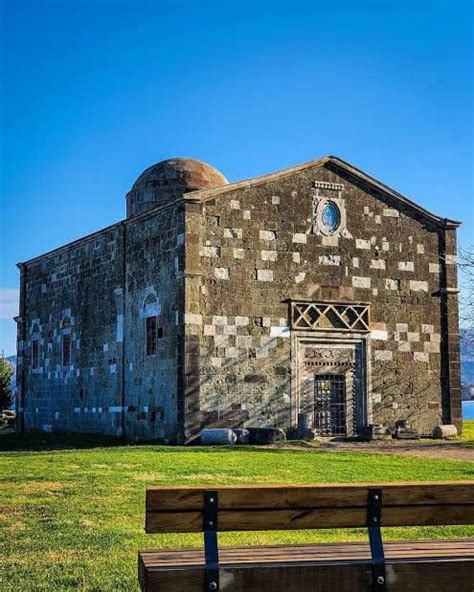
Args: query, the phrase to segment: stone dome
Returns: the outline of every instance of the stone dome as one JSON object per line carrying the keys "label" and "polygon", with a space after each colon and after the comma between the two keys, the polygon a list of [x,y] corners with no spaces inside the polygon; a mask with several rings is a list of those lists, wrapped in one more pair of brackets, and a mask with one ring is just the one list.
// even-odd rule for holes
{"label": "stone dome", "polygon": [[215,188],[228,184],[227,179],[217,170],[211,166],[201,161],[188,158],[174,158],[162,161],[148,168],[138,177],[127,196],[127,216],[131,217],[163,204],[192,191]]}

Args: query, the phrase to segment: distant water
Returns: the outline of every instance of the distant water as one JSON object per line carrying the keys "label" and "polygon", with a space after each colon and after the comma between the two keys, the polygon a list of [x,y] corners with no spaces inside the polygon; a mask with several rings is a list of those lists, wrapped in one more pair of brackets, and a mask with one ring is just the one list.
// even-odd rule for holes
{"label": "distant water", "polygon": [[470,400],[472,401],[463,401],[462,404],[462,411],[463,419],[474,419],[474,400]]}

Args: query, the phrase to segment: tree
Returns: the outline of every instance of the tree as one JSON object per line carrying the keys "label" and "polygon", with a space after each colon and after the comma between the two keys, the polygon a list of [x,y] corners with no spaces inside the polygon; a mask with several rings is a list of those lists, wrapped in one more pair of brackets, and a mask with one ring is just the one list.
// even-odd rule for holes
{"label": "tree", "polygon": [[11,365],[5,360],[3,356],[0,356],[0,412],[10,407],[12,400],[11,381],[13,374],[13,369]]}
{"label": "tree", "polygon": [[474,354],[474,246],[460,251],[458,264],[460,275],[461,298],[460,301],[460,318],[461,336],[465,352],[470,356]]}

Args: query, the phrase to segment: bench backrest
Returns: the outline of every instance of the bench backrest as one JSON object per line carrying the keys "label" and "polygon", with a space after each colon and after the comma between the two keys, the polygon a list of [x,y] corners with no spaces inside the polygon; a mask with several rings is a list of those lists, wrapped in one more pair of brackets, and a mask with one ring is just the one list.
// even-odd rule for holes
{"label": "bench backrest", "polygon": [[146,533],[179,533],[203,531],[204,496],[206,491],[216,491],[218,507],[218,531],[286,530],[301,529],[349,528],[367,526],[367,509],[370,490],[376,488],[382,490],[381,526],[461,525],[474,524],[474,481],[456,482],[431,482],[401,483],[274,486],[176,487],[151,487],[146,490]]}

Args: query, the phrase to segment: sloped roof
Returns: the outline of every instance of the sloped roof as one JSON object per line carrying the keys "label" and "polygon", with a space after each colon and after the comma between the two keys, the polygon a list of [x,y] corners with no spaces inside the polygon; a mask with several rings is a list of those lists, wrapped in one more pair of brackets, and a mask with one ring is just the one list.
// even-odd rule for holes
{"label": "sloped roof", "polygon": [[195,191],[184,196],[187,201],[202,202],[238,189],[255,187],[265,183],[284,178],[305,170],[321,166],[333,166],[335,169],[346,173],[392,199],[393,202],[407,207],[428,221],[439,226],[457,228],[461,222],[442,217],[424,208],[407,197],[361,170],[340,158],[332,155],[328,155],[321,158],[272,173],[229,184],[215,189]]}

